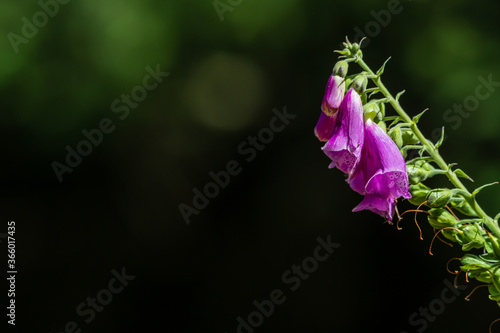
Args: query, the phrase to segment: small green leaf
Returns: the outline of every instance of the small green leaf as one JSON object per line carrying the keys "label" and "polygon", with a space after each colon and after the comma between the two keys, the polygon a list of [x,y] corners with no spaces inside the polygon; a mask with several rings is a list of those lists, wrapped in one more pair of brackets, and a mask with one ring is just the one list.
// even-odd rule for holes
{"label": "small green leaf", "polygon": [[474,197],[483,189],[490,186],[498,184],[498,182],[494,182],[492,183],[486,184],[478,188],[473,191],[472,196]]}
{"label": "small green leaf", "polygon": [[428,109],[426,109],[424,110],[420,113],[412,118],[412,120],[413,124],[417,124],[420,118]]}
{"label": "small green leaf", "polygon": [[476,240],[474,240],[470,242],[462,245],[462,250],[464,251],[468,251],[475,248],[476,249],[478,249],[483,248],[484,244],[483,242]]}
{"label": "small green leaf", "polygon": [[416,144],[420,142],[418,138],[413,132],[411,129],[406,129],[401,132],[403,132],[402,134],[404,145],[412,145]]}
{"label": "small green leaf", "polygon": [[383,73],[385,69],[385,67],[388,62],[391,58],[390,56],[383,64],[376,73],[377,77],[380,77]]}
{"label": "small green leaf", "polygon": [[[397,116],[389,126],[389,128],[391,128],[395,125],[399,123],[397,122],[403,121],[403,119],[401,117]],[[388,120],[389,119],[386,119],[390,117],[386,117],[385,119],[384,117],[384,120]]]}
{"label": "small green leaf", "polygon": [[366,89],[365,92],[366,94],[370,94],[367,96],[371,99],[373,95],[374,95],[380,92],[380,89],[378,88],[368,88],[370,89]]}
{"label": "small green leaf", "polygon": [[433,158],[429,156],[425,156],[423,157],[417,157],[413,159],[406,162],[408,164],[416,164],[418,162],[428,162],[433,161]]}
{"label": "small green leaf", "polygon": [[406,158],[407,154],[408,154],[408,150],[413,149],[424,149],[424,147],[419,145],[407,145],[403,147],[402,147],[400,151],[401,151],[402,155]]}
{"label": "small green leaf", "polygon": [[500,300],[500,293],[493,284],[491,284],[487,287],[489,287],[490,297],[490,299],[496,300]]}
{"label": "small green leaf", "polygon": [[500,245],[498,241],[499,240],[495,238],[497,237],[491,236],[487,238],[488,239],[493,250],[494,255],[498,258],[500,258]]}
{"label": "small green leaf", "polygon": [[[466,271],[466,270],[475,266],[481,268],[485,269],[489,269],[492,265],[487,263],[479,257],[475,255],[471,254],[465,254],[460,260],[463,265],[461,268]],[[465,265],[467,268],[463,269]]]}
{"label": "small green leaf", "polygon": [[494,221],[497,222],[500,217],[500,213],[499,213],[495,216]]}
{"label": "small green leaf", "polygon": [[445,137],[444,132],[444,125],[442,128],[442,132],[441,136],[439,140],[435,145],[435,149],[439,149],[439,148],[442,144],[444,140]]}
{"label": "small green leaf", "polygon": [[475,277],[478,281],[490,284],[492,284],[492,278],[490,273],[486,271],[481,273],[477,272],[476,273],[477,276],[471,276],[469,273],[469,277]]}
{"label": "small green leaf", "polygon": [[419,154],[421,158],[422,157],[424,153],[427,149],[427,148],[428,147],[424,146],[419,150]]}
{"label": "small green leaf", "polygon": [[460,169],[456,169],[455,171],[454,169],[454,172],[458,177],[465,178],[471,181],[472,182],[474,182],[472,178],[467,175],[464,171]]}
{"label": "small green leaf", "polygon": [[461,197],[456,197],[452,198],[451,202],[451,206],[455,209],[459,211],[461,213],[468,216],[477,216],[477,214],[472,208],[468,202],[462,197],[460,196]]}
{"label": "small green leaf", "polygon": [[397,102],[398,100],[399,102],[399,98],[405,93],[405,90],[400,91],[398,94],[397,94],[395,98]]}

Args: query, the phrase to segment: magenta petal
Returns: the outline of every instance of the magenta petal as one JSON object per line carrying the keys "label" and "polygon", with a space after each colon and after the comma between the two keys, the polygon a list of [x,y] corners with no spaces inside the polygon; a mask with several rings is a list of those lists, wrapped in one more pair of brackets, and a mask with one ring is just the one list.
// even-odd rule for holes
{"label": "magenta petal", "polygon": [[328,115],[333,115],[338,110],[341,103],[344,97],[345,89],[345,84],[344,79],[339,76],[332,74],[329,78],[326,86],[324,95],[321,107],[323,111]]}
{"label": "magenta petal", "polygon": [[320,117],[315,127],[314,132],[316,136],[320,141],[324,142],[328,141],[331,137],[333,133],[335,122],[337,117],[337,113],[336,112],[333,116],[329,116],[322,112],[321,111]]}
{"label": "magenta petal", "polygon": [[365,142],[363,150],[363,170],[367,181],[365,189],[367,193],[376,193],[383,197],[388,197],[397,198],[401,196],[406,199],[411,197],[408,190],[409,185],[408,180],[405,161],[397,146],[389,136],[376,124],[369,120],[367,120],[365,128]]}
{"label": "magenta petal", "polygon": [[336,167],[346,173],[350,173],[359,160],[365,136],[364,134],[363,111],[361,99],[357,92],[351,88],[346,95],[340,105],[333,133],[331,137],[322,149],[328,157],[332,158],[332,163],[330,167]]}
{"label": "magenta petal", "polygon": [[348,182],[353,190],[365,196],[363,200],[353,211],[358,211],[366,209],[385,217],[390,223],[394,212],[396,204],[396,199],[400,197],[407,198],[411,197],[408,190],[409,186],[405,161],[397,146],[383,130],[369,118],[365,124],[365,138],[362,151],[361,158],[359,162],[349,176]]}
{"label": "magenta petal", "polygon": [[395,208],[397,202],[392,198],[387,198],[379,196],[375,194],[367,194],[359,205],[354,208],[353,212],[361,211],[366,209],[384,217],[391,223]]}
{"label": "magenta petal", "polygon": [[366,183],[363,171],[362,164],[358,163],[355,167],[347,181],[352,189],[360,194],[364,195],[366,193],[365,186],[366,188]]}

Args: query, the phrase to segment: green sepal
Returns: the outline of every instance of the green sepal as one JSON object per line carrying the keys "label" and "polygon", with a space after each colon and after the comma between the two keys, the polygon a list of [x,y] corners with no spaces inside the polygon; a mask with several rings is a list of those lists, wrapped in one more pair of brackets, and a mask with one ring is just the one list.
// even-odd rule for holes
{"label": "green sepal", "polygon": [[445,229],[441,231],[441,233],[442,235],[449,240],[454,241],[452,242],[457,242],[456,234],[459,233],[454,229]]}
{"label": "green sepal", "polygon": [[473,191],[472,193],[472,197],[474,197],[483,189],[490,186],[498,184],[498,182],[494,182],[492,183],[486,184],[482,186],[481,186]]}
{"label": "green sepal", "polygon": [[490,268],[490,272],[492,271],[493,276],[492,277],[492,281],[494,285],[497,290],[500,290],[500,270],[498,264],[496,264],[496,265]]}
{"label": "green sepal", "polygon": [[[500,244],[498,240],[495,236],[492,235],[487,238],[487,244],[488,242],[491,247],[492,251],[491,255],[492,254],[498,259],[500,259]],[[489,251],[488,253],[490,253]]]}
{"label": "green sepal", "polygon": [[466,243],[462,245],[462,250],[465,251],[470,251],[470,250],[475,248],[476,249],[480,249],[484,247],[484,243],[478,240],[473,240],[472,242]]}
{"label": "green sepal", "polygon": [[405,93],[405,90],[403,90],[399,92],[398,93],[395,98],[397,102],[398,100],[399,102],[400,97]]}
{"label": "green sepal", "polygon": [[333,51],[335,52],[342,55],[344,57],[338,57],[340,58],[344,58],[350,55],[350,51],[346,49],[342,50],[337,50]]}
{"label": "green sepal", "polygon": [[460,260],[463,266],[460,267],[463,271],[480,269],[489,270],[492,265],[492,264],[485,261],[480,257],[476,255],[472,254],[465,254]]}
{"label": "green sepal", "polygon": [[492,276],[491,275],[488,271],[485,271],[480,273],[476,275],[478,276],[471,276],[469,273],[469,277],[472,277],[477,279],[478,281],[483,282],[488,284],[492,284],[493,280]]}
{"label": "green sepal", "polygon": [[377,77],[380,77],[383,73],[385,69],[385,67],[388,62],[391,58],[390,56],[377,71],[376,74]]}
{"label": "green sepal", "polygon": [[490,240],[489,237],[485,236],[485,238],[484,249],[487,254],[493,256],[495,258],[497,257],[493,248]]}
{"label": "green sepal", "polygon": [[435,148],[437,151],[444,141],[445,136],[444,131],[444,125],[442,128],[442,133],[440,138],[436,144],[435,143]]}
{"label": "green sepal", "polygon": [[453,171],[457,176],[458,177],[464,178],[470,180],[472,182],[474,182],[472,178],[467,175],[464,171],[460,169],[457,169]]}
{"label": "green sepal", "polygon": [[429,109],[426,109],[420,113],[412,118],[412,122],[413,124],[417,124],[422,115]]}
{"label": "green sepal", "polygon": [[497,224],[500,217],[500,213],[499,213],[495,216],[494,220]]}
{"label": "green sepal", "polygon": [[456,237],[459,244],[462,245],[462,251],[468,251],[474,248],[484,248],[484,239],[481,234],[481,232],[477,226],[474,223],[473,225],[469,225],[461,229],[462,233],[461,234],[457,233]]}

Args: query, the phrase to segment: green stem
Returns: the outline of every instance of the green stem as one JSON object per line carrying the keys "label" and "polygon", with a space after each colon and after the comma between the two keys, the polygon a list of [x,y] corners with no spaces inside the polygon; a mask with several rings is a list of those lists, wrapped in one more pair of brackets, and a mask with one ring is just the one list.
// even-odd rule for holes
{"label": "green stem", "polygon": [[398,114],[406,123],[411,124],[410,127],[412,131],[415,135],[426,148],[426,150],[436,163],[446,174],[451,183],[457,188],[463,190],[465,194],[464,197],[478,216],[479,217],[483,218],[485,225],[493,235],[500,239],[500,229],[497,223],[489,216],[483,210],[472,195],[440,155],[438,151],[432,143],[428,140],[427,140],[418,127],[407,114],[398,102],[381,81],[380,76],[375,75],[373,71],[369,67],[362,59],[361,57],[356,57],[355,61],[359,64],[362,69],[372,76],[371,79],[380,90],[380,91],[388,100]]}

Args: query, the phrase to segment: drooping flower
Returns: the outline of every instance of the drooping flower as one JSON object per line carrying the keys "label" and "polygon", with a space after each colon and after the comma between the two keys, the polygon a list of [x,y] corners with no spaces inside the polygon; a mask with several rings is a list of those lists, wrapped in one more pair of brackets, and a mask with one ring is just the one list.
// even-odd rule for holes
{"label": "drooping flower", "polygon": [[337,112],[344,96],[345,90],[345,86],[344,79],[341,77],[332,73],[329,78],[327,84],[321,107],[322,111],[314,131],[316,136],[320,141],[325,142],[331,138],[336,118]]}
{"label": "drooping flower", "polygon": [[330,168],[336,167],[345,173],[350,173],[359,161],[365,136],[364,133],[363,110],[361,98],[357,92],[351,88],[345,96],[340,105],[331,138],[327,142],[322,149],[325,153],[332,161]]}
{"label": "drooping flower", "polygon": [[365,138],[360,161],[349,177],[348,181],[352,189],[361,194],[365,195],[363,201],[352,211],[358,211],[367,209],[385,217],[391,222],[395,207],[397,198],[402,197],[407,199],[411,198],[405,161],[397,146],[391,138],[376,124],[371,119],[367,119],[365,123]]}

